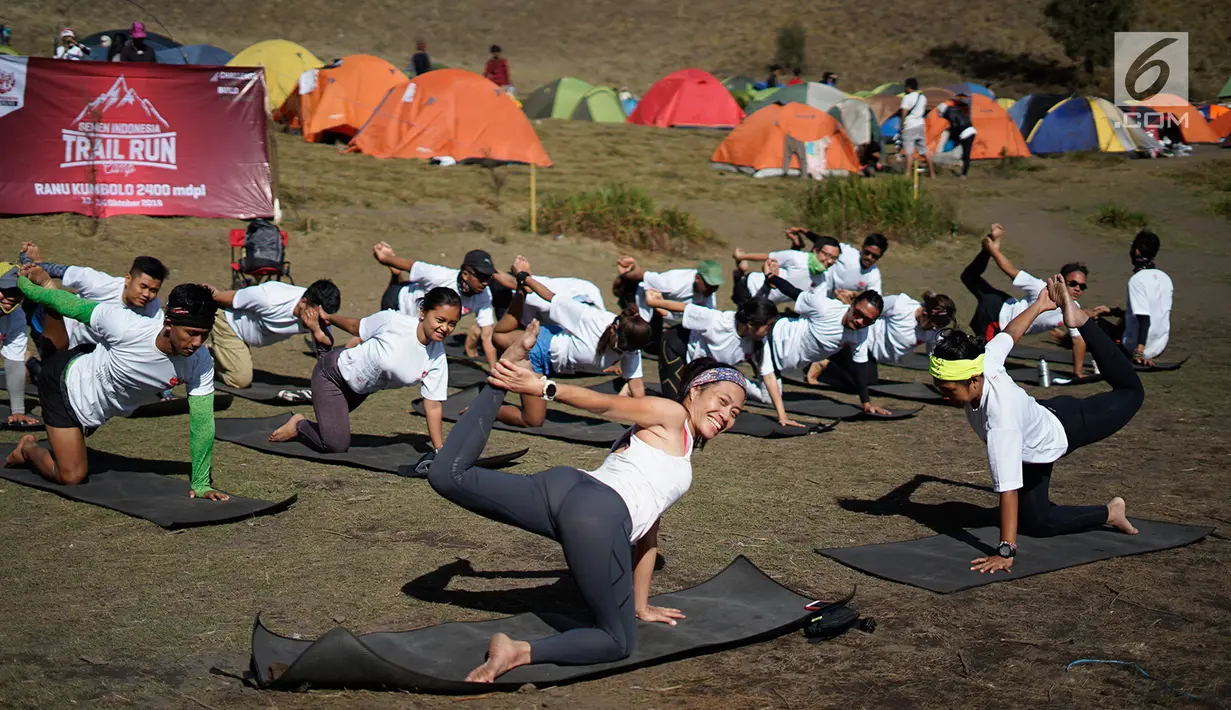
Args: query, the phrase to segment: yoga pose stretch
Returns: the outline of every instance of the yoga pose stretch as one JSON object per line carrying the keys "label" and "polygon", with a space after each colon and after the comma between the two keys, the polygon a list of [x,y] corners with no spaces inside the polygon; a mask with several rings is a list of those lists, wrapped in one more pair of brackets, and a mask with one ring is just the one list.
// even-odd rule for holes
{"label": "yoga pose stretch", "polygon": [[[619,275],[616,280],[615,292],[622,297],[621,306],[625,305],[626,290],[631,288],[641,316],[646,321],[655,320],[655,310],[646,303],[646,293],[651,290],[657,291],[669,300],[712,308],[716,307],[716,293],[724,281],[719,263],[713,260],[702,260],[692,269],[674,269],[662,272],[644,271],[632,256],[622,256],[617,261]],[[678,319],[675,315],[668,313],[665,318]],[[662,320],[658,318],[660,331]]]}
{"label": "yoga pose stretch", "polygon": [[[539,275],[535,278],[554,293],[605,310],[603,294],[597,285],[587,280],[573,277],[548,277]],[[506,314],[517,287],[516,276],[509,273],[496,273],[487,286],[492,294],[494,311],[497,322]],[[550,304],[534,294],[526,294],[520,321],[523,328],[532,320],[538,320],[541,325],[552,325],[549,312]],[[482,330],[476,323],[467,331],[464,348],[471,357],[477,356],[482,336]]]}
{"label": "yoga pose stretch", "polygon": [[[374,256],[378,262],[390,268],[392,276],[381,301],[382,310],[398,310],[410,317],[417,317],[419,309],[418,303],[429,290],[439,287],[451,288],[461,297],[461,315],[473,313],[480,332],[480,339],[489,367],[494,367],[497,357],[496,348],[492,341],[493,330],[496,320],[492,294],[488,286],[496,272],[490,254],[482,250],[467,251],[459,270],[397,256],[387,242],[381,242],[373,247]],[[476,357],[477,351],[469,354]]]}
{"label": "yoga pose stretch", "polygon": [[867,340],[869,327],[879,318],[884,306],[882,297],[876,291],[866,291],[856,296],[850,305],[825,296],[818,291],[802,292],[776,273],[776,264],[771,261],[766,267],[770,274],[769,281],[775,289],[794,297],[794,309],[798,316],[779,318],[773,325],[767,338],[769,356],[762,359],[760,372],[769,400],[774,402],[779,422],[790,421],[781,403],[781,392],[778,376],[782,371],[795,368],[806,368],[811,364],[829,359],[844,348],[850,348],[857,389],[863,410],[873,414],[889,414],[888,410],[870,403],[868,387],[875,382]]}
{"label": "yoga pose stretch", "polygon": [[[846,243],[840,243],[840,255],[824,273],[823,281],[817,288],[825,295],[848,303],[858,294],[868,290],[880,293],[883,289],[881,273],[877,264],[888,250],[888,241],[882,234],[872,233],[865,238],[862,248],[858,249]],[[802,230],[797,230],[793,233],[788,233],[797,249],[803,249]]]}
{"label": "yoga pose stretch", "polygon": [[37,419],[25,413],[26,355],[28,344],[26,315],[21,305],[23,296],[18,286],[17,268],[8,263],[0,263],[0,350],[5,366],[5,383],[8,393],[10,412],[6,422],[10,425],[34,426],[40,423]]}
{"label": "yoga pose stretch", "polygon": [[[993,572],[1011,569],[1016,554],[1018,530],[1036,538],[1090,530],[1108,524],[1130,535],[1138,532],[1127,519],[1125,501],[1117,496],[1104,506],[1062,506],[1051,503],[1048,490],[1054,462],[1075,450],[1109,437],[1128,423],[1144,402],[1144,389],[1129,359],[1089,316],[1076,305],[1062,275],[1051,277],[1045,290],[985,346],[979,338],[954,329],[940,333],[929,362],[934,383],[947,405],[964,408],[970,425],[986,444],[993,487],[1000,497],[1001,542],[995,555],[972,560],[972,571]],[[1112,390],[1082,399],[1066,396],[1036,401],[1013,381],[1003,366],[1008,353],[1039,316],[1056,308],[1059,302],[1065,326],[1079,330]]]}
{"label": "yoga pose stretch", "polygon": [[[116,303],[96,304],[65,291],[45,288],[51,277],[38,265],[28,264],[20,268],[19,288],[29,300],[44,306],[43,364],[40,376],[39,389],[50,452],[38,447],[34,435],[23,436],[5,464],[9,467],[28,465],[46,480],[66,485],[82,483],[88,475],[85,437],[114,417],[127,415],[140,406],[158,401],[162,392],[182,383],[187,386],[190,415],[190,446],[192,465],[190,496],[224,501],[229,497],[211,489],[211,468],[214,434],[214,372],[209,354],[202,346],[214,322],[216,306],[204,285],[182,284],[171,291],[164,318],[145,318]],[[87,325],[98,340],[97,346],[88,343],[69,349],[64,316]]]}
{"label": "yoga pose stretch", "polygon": [[[594,664],[627,658],[635,646],[636,620],[674,624],[685,615],[679,610],[649,606],[649,589],[655,561],[660,516],[689,488],[692,478],[691,451],[733,425],[745,399],[745,381],[738,371],[708,359],[690,363],[679,401],[662,398],[632,398],[597,393],[582,387],[557,384],[517,364],[536,343],[537,324],[530,325],[519,342],[507,349],[488,382],[456,425],[429,470],[431,488],[451,502],[487,518],[559,541],[570,571],[594,617],[594,627],[575,629],[529,642],[496,633],[490,641],[487,660],[466,677],[469,682],[490,682],[515,667],[531,663]],[[634,425],[614,446],[603,464],[592,473],[562,465],[528,476],[489,470],[473,466],[484,448],[506,393],[545,394],[569,405]]]}
{"label": "yoga pose stretch", "polygon": [[333,317],[331,322],[343,330],[357,334],[344,349],[333,349],[319,358],[312,374],[312,399],[316,423],[297,413],[269,436],[271,441],[287,441],[298,438],[314,450],[327,453],[348,452],[351,440],[350,414],[371,394],[380,390],[407,387],[419,382],[424,402],[429,434],[434,450],[443,446],[443,401],[447,400],[448,369],[443,342],[453,331],[461,315],[461,299],[452,288],[439,287],[429,290],[417,305],[417,319],[396,311],[384,310],[362,319]]}
{"label": "yoga pose stretch", "polygon": [[1128,283],[1127,310],[1124,321],[1123,347],[1131,354],[1135,362],[1153,367],[1153,360],[1164,352],[1169,340],[1173,287],[1171,278],[1155,266],[1154,260],[1160,250],[1160,239],[1155,233],[1143,230],[1136,235],[1130,249],[1134,272]]}
{"label": "yoga pose stretch", "polygon": [[[776,304],[791,304],[795,299],[773,286],[767,279],[764,272],[749,272],[748,261],[766,262],[771,260],[777,263],[781,278],[800,291],[810,291],[824,282],[826,273],[835,263],[841,254],[841,245],[834,237],[819,235],[800,228],[791,228],[786,232],[794,248],[767,253],[749,253],[740,248],[734,249],[733,256],[736,262],[735,279],[732,297],[737,306],[752,297],[766,297]],[[798,248],[805,237],[812,242],[812,247],[808,252]]]}
{"label": "yoga pose stretch", "polygon": [[340,291],[332,281],[321,279],[306,288],[273,281],[236,290],[223,291],[207,285],[219,308],[211,336],[211,344],[217,372],[228,386],[243,389],[252,386],[253,368],[251,348],[268,346],[302,333],[311,333],[318,354],[332,349],[333,339],[328,327],[328,315],[337,313],[340,307]]}
{"label": "yoga pose stretch", "polygon": [[[640,318],[635,304],[631,304],[618,315],[569,298],[558,296],[531,275],[531,264],[519,255],[512,266],[519,285],[509,308],[496,328],[494,343],[503,348],[513,347],[525,336],[520,327],[521,311],[527,294],[534,293],[550,305],[549,316],[556,325],[536,328],[536,339],[528,353],[530,366],[536,374],[547,376],[578,373],[602,374],[614,372],[615,365],[619,365],[619,374],[628,381],[629,394],[637,398],[645,395],[641,351],[651,340],[651,324]],[[541,392],[522,393],[520,408],[511,405],[501,408],[499,421],[511,426],[540,427],[546,418],[547,404]]]}
{"label": "yoga pose stretch", "polygon": [[[993,224],[989,234],[982,240],[982,250],[961,274],[962,282],[976,299],[976,308],[970,324],[973,334],[988,341],[1007,324],[1030,307],[1047,287],[1047,283],[1022,270],[1016,268],[1000,249],[1004,234],[1001,224]],[[1063,265],[1060,272],[1074,302],[1088,287],[1088,268],[1083,264],[1076,262]],[[1016,299],[990,285],[982,276],[992,259],[1012,281],[1014,286],[1026,292],[1025,299]],[[1054,329],[1062,324],[1063,316],[1059,307],[1040,313],[1024,335],[1040,333]],[[1074,374],[1077,379],[1084,375],[1086,344],[1077,329],[1069,328],[1068,333],[1072,338]],[[1111,310],[1101,306],[1086,313],[1096,318]]]}

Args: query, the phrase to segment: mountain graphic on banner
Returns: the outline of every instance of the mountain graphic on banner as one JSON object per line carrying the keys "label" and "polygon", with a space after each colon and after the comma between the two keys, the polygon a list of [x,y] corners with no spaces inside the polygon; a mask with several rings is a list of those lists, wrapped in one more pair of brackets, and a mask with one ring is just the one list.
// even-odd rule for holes
{"label": "mountain graphic on banner", "polygon": [[96,122],[103,119],[115,123],[142,123],[155,120],[165,127],[169,127],[169,123],[162,117],[151,102],[139,96],[134,89],[129,87],[124,77],[120,76],[111,88],[90,102],[74,120],[74,125],[88,119]]}

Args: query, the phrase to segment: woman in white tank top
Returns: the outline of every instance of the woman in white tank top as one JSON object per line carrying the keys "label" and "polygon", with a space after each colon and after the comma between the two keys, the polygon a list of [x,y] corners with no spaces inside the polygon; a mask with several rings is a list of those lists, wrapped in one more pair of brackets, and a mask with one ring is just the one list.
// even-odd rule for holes
{"label": "woman in white tank top", "polygon": [[[738,370],[704,357],[686,366],[679,401],[655,397],[636,398],[602,394],[583,387],[558,384],[533,372],[525,359],[537,340],[538,322],[532,322],[521,340],[509,347],[484,388],[454,427],[432,465],[428,480],[437,493],[472,512],[559,541],[574,579],[595,617],[595,627],[574,629],[528,643],[497,633],[490,641],[487,661],[467,675],[466,681],[490,682],[513,668],[530,663],[591,664],[621,660],[632,652],[637,620],[673,624],[685,616],[678,610],[649,606],[649,587],[657,552],[659,517],[689,488],[692,478],[691,451],[732,426],[744,403],[746,382]],[[507,392],[540,396],[633,425],[615,445],[601,466],[589,473],[564,465],[526,476],[475,467]]]}

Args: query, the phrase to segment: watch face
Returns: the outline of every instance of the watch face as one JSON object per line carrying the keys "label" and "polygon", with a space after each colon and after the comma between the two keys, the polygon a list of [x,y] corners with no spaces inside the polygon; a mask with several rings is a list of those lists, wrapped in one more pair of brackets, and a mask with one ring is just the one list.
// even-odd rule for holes
{"label": "watch face", "polygon": [[1014,555],[1014,551],[1011,545],[1004,543],[998,546],[998,553],[1000,557],[1007,558],[1012,558]]}
{"label": "watch face", "polygon": [[557,385],[554,383],[549,383],[546,388],[545,391],[546,396],[550,398],[555,398],[557,391]]}

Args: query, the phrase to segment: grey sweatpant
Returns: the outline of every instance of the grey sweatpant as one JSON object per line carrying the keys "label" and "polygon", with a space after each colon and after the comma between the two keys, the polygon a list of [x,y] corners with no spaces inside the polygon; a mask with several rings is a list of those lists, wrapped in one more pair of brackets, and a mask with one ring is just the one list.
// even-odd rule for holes
{"label": "grey sweatpant", "polygon": [[314,450],[326,453],[342,453],[349,449],[351,434],[349,414],[365,400],[367,395],[355,393],[344,380],[338,367],[338,359],[344,349],[334,349],[319,357],[311,378],[313,403],[316,422],[305,420],[299,422],[296,428],[297,437]]}

